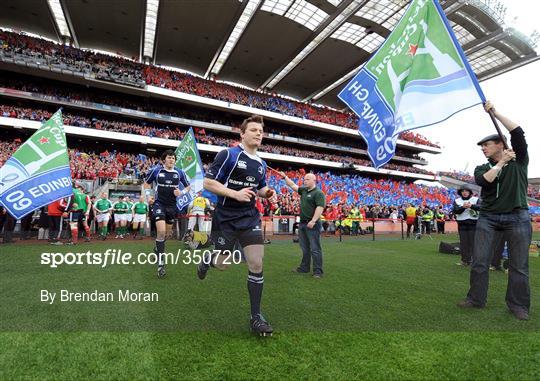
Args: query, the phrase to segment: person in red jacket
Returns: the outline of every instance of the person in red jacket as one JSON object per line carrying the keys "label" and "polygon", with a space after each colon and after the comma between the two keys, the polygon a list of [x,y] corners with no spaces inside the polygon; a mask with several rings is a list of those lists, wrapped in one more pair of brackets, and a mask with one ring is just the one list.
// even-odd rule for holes
{"label": "person in red jacket", "polygon": [[63,198],[49,204],[47,209],[48,215],[49,237],[48,241],[52,244],[57,245],[63,244],[58,240],[59,236],[60,230],[62,223],[62,215],[66,210],[69,203],[69,198]]}

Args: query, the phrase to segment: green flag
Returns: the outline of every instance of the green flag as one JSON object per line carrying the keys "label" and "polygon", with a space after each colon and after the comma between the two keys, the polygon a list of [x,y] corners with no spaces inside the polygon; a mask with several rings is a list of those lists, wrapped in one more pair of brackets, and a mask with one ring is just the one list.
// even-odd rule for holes
{"label": "green flag", "polygon": [[177,203],[178,209],[181,210],[194,199],[197,193],[203,190],[204,171],[197,146],[195,136],[192,128],[190,128],[179,145],[175,152],[177,160],[176,167],[183,170],[187,176],[191,186],[190,193],[182,196],[178,198]]}
{"label": "green flag", "polygon": [[459,111],[484,102],[485,98],[441,7],[437,0],[413,0],[397,25],[380,48],[341,92],[338,97],[352,109],[359,117],[359,132],[367,143],[369,156],[377,168],[389,161],[394,154],[397,137],[401,132],[431,125],[443,121]]}
{"label": "green flag", "polygon": [[19,148],[0,170],[0,202],[14,217],[18,219],[37,209],[61,198],[72,195],[72,187],[66,139],[63,124],[61,111],[59,110],[47,121],[23,144]]}

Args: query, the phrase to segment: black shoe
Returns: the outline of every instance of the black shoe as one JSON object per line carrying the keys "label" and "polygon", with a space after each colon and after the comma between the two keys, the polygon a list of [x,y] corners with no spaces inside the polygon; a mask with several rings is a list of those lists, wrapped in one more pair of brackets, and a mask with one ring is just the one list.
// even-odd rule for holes
{"label": "black shoe", "polygon": [[322,273],[315,273],[311,276],[316,279],[321,279],[323,275]]}
{"label": "black shoe", "polygon": [[158,271],[157,275],[160,279],[165,277],[166,273],[165,268],[164,266],[160,266],[159,268],[158,266]]}
{"label": "black shoe", "polygon": [[516,319],[525,321],[529,320],[529,316],[528,312],[524,309],[517,309],[513,310],[510,310],[510,311],[516,318]]}
{"label": "black shoe", "polygon": [[200,280],[204,280],[207,274],[210,267],[210,266],[202,262],[197,266],[197,275]]}
{"label": "black shoe", "polygon": [[293,273],[297,273],[302,274],[309,273],[309,271],[304,271],[299,268],[296,268],[292,270]]}
{"label": "black shoe", "polygon": [[468,308],[482,308],[485,306],[475,304],[470,300],[469,299],[465,299],[465,300],[458,302],[457,305],[458,307],[467,309]]}
{"label": "black shoe", "polygon": [[251,318],[250,325],[250,329],[252,333],[261,336],[265,337],[266,336],[272,336],[273,330],[273,329],[267,321],[263,318],[261,314],[259,314],[254,317]]}

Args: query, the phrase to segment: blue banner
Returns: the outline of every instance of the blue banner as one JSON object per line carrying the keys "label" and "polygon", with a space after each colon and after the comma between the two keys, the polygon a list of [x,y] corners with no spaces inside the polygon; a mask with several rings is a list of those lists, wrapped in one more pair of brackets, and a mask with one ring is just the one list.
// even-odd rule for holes
{"label": "blue banner", "polygon": [[39,208],[57,200],[72,194],[72,182],[69,166],[52,170],[27,179],[12,187],[8,190],[0,195],[0,202],[17,220]]}

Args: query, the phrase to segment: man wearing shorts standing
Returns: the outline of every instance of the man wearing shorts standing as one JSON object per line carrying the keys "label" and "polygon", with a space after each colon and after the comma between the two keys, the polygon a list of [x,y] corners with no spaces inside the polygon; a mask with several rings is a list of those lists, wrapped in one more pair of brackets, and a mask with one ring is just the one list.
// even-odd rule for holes
{"label": "man wearing shorts standing", "polygon": [[110,216],[113,206],[111,201],[107,197],[107,193],[103,192],[100,199],[95,202],[94,207],[94,212],[96,216],[96,221],[98,225],[98,232],[100,239],[105,240],[107,236],[107,232]]}
{"label": "man wearing shorts standing", "polygon": [[145,197],[141,196],[138,202],[132,205],[133,219],[133,238],[143,239],[144,230],[146,223],[148,212],[148,205],[145,201]]}
{"label": "man wearing shorts standing", "polygon": [[247,285],[251,309],[250,329],[255,333],[262,336],[272,335],[273,329],[261,314],[261,302],[264,282],[263,273],[263,265],[264,249],[261,219],[260,214],[255,205],[257,196],[264,198],[274,198],[275,192],[266,185],[266,164],[256,153],[262,142],[264,122],[261,116],[254,115],[244,120],[240,128],[241,144],[235,147],[223,150],[217,154],[214,161],[206,173],[204,183],[204,188],[219,196],[213,216],[212,227],[212,237],[216,251],[211,255],[206,254],[204,260],[198,267],[198,277],[204,280],[210,267],[225,268],[224,260],[226,252],[233,252],[237,241],[243,249],[247,261],[248,269]]}

